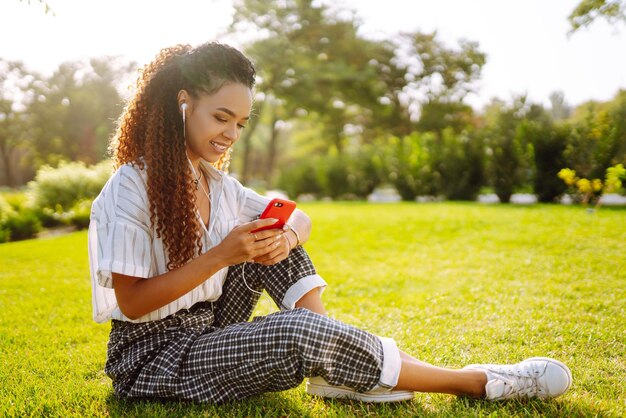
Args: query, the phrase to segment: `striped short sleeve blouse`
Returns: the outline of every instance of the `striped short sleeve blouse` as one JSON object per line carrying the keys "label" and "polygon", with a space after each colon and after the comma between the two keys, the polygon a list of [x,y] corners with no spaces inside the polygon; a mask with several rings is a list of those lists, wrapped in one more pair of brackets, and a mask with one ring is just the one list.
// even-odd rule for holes
{"label": "striped short sleeve blouse", "polygon": [[[145,322],[161,319],[181,309],[188,308],[200,301],[213,301],[219,298],[228,268],[220,270],[202,284],[173,302],[132,321],[123,315],[118,306],[112,286],[112,272],[148,279],[167,272],[166,266],[168,259],[162,239],[156,236],[155,227],[150,220],[149,203],[146,188],[147,172],[129,163],[120,167],[112,176],[94,201],[91,209],[88,244],[92,292],[93,317],[96,323],[114,319],[136,322]],[[203,252],[220,243],[235,226],[253,219],[261,213],[270,199],[259,195],[251,189],[243,187],[238,181],[203,161],[202,163],[209,175],[211,194],[211,213],[208,227],[203,227]]]}

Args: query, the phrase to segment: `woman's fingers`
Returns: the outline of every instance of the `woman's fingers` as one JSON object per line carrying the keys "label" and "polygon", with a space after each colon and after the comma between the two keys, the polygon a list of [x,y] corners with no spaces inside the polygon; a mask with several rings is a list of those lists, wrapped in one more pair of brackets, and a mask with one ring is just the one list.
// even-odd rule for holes
{"label": "woman's fingers", "polygon": [[257,233],[251,233],[257,241],[262,240],[263,240],[281,235],[284,232],[280,229],[276,228],[272,229],[266,230],[255,232]]}
{"label": "woman's fingers", "polygon": [[[226,244],[225,251],[233,255],[233,263],[247,261],[251,261],[267,263],[270,262],[274,264],[284,251],[278,249],[284,247],[286,240],[281,229],[272,229],[257,231],[258,228],[275,223],[276,219],[260,219],[237,226],[229,235],[231,237],[221,243]],[[283,256],[283,260],[288,254],[288,246],[286,246],[286,252]]]}
{"label": "woman's fingers", "polygon": [[257,254],[255,258],[263,256],[270,253],[280,246],[281,241],[285,241],[281,234],[276,234],[278,235],[268,237],[268,238],[262,240],[256,241],[252,244],[252,248]]}
{"label": "woman's fingers", "polygon": [[273,218],[269,218],[267,219],[260,219],[243,224],[239,226],[239,229],[244,232],[260,234],[265,231],[252,232],[261,227],[272,225],[278,221],[277,219]]}
{"label": "woman's fingers", "polygon": [[289,245],[287,240],[285,236],[281,234],[275,241],[265,247],[267,251],[266,253],[255,258],[255,262],[266,265],[270,265],[275,264],[287,258],[289,254]]}

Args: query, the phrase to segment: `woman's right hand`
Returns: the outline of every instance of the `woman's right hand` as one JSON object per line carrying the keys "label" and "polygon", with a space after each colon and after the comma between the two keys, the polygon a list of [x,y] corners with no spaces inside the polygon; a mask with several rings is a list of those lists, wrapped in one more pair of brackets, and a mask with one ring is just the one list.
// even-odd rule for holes
{"label": "woman's right hand", "polygon": [[223,241],[214,248],[216,257],[219,257],[226,266],[236,265],[245,262],[251,262],[255,259],[271,252],[280,244],[280,239],[283,233],[282,229],[278,228],[265,230],[254,233],[252,231],[262,227],[271,225],[277,222],[277,219],[258,219],[235,227],[224,239]]}

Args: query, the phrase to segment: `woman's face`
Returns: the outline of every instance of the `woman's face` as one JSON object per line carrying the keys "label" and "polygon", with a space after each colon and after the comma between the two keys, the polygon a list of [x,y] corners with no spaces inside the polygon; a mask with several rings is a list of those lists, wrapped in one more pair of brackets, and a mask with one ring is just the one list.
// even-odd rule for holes
{"label": "woman's face", "polygon": [[201,94],[195,99],[185,94],[178,97],[189,105],[186,110],[186,140],[188,156],[194,162],[201,158],[212,163],[217,162],[225,151],[239,139],[242,130],[249,119],[252,103],[252,92],[248,87],[238,83],[227,83],[214,94]]}

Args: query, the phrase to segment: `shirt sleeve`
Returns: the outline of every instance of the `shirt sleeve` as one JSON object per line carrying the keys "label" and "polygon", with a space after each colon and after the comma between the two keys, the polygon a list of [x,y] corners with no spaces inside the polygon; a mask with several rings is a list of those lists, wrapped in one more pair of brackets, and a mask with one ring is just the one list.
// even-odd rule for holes
{"label": "shirt sleeve", "polygon": [[96,217],[96,227],[98,254],[98,260],[96,273],[98,282],[102,287],[112,288],[112,272],[137,277],[146,278],[150,277],[151,271],[153,246],[152,233],[147,195],[143,179],[139,173],[131,166],[122,166],[113,180],[103,192],[95,209],[98,213]]}
{"label": "shirt sleeve", "polygon": [[232,179],[237,189],[237,197],[239,204],[239,222],[244,223],[249,222],[255,219],[260,215],[271,200],[270,198],[263,196],[251,189],[243,186],[237,180]]}

